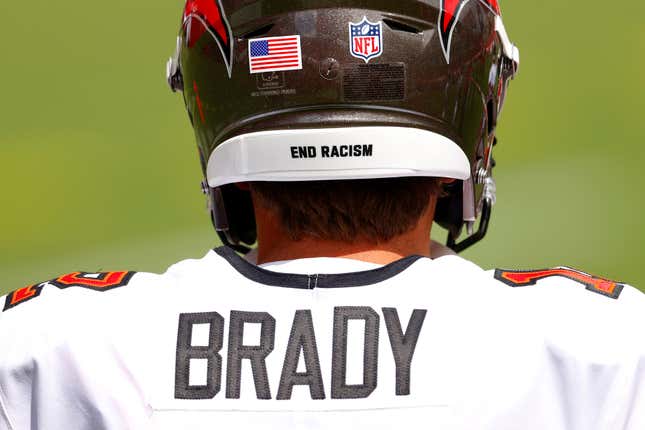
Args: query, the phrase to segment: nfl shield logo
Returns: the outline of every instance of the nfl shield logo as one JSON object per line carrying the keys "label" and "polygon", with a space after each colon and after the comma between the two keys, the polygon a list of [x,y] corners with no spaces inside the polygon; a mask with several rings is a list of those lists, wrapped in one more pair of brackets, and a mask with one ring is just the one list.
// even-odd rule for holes
{"label": "nfl shield logo", "polygon": [[367,63],[373,58],[380,56],[383,52],[382,45],[382,22],[374,23],[370,22],[365,16],[362,21],[358,23],[349,23],[350,45],[350,51],[352,56],[363,59]]}

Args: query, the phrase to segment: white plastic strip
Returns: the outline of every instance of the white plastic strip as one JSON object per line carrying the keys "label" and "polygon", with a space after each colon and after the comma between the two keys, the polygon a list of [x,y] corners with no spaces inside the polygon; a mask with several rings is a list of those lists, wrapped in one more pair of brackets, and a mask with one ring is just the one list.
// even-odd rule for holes
{"label": "white plastic strip", "polygon": [[224,142],[213,151],[207,164],[207,175],[209,186],[216,187],[230,183],[254,181],[303,181],[381,178],[385,177],[424,176],[451,178],[464,180],[470,177],[470,165],[467,157],[461,148],[451,140],[439,134],[426,130],[401,127],[355,127],[351,128],[332,128],[264,131],[237,136]]}

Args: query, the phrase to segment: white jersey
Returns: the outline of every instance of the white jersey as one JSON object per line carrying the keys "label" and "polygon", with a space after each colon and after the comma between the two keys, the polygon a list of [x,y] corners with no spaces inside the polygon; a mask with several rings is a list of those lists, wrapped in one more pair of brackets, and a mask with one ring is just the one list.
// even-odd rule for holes
{"label": "white jersey", "polygon": [[162,275],[127,272],[93,273],[78,272],[20,290],[0,299],[0,426],[0,430],[251,429],[374,429],[415,428],[467,430],[644,430],[645,420],[645,296],[633,288],[564,268],[538,272],[486,271],[454,254],[434,259],[410,257],[382,267],[351,260],[322,258],[297,260],[257,267],[223,247],[200,259],[179,262]]}

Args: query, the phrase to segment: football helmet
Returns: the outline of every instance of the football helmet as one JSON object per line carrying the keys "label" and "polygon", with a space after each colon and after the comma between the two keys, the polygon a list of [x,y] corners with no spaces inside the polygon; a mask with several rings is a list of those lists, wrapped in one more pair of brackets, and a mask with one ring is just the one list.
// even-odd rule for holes
{"label": "football helmet", "polygon": [[[207,194],[212,221],[223,242],[242,252],[257,239],[250,194],[233,184],[240,182],[338,180],[424,176],[454,179],[438,202],[435,221],[449,231],[448,245],[459,252],[484,237],[495,197],[492,150],[496,142],[495,131],[509,81],[516,75],[519,65],[519,51],[510,41],[503,24],[497,0],[307,0],[188,0],[185,6],[175,52],[167,65],[167,80],[173,91],[181,91],[195,133],[204,174],[203,191]],[[458,242],[464,226],[469,230],[465,240]],[[478,216],[481,220],[477,231],[473,228]]]}

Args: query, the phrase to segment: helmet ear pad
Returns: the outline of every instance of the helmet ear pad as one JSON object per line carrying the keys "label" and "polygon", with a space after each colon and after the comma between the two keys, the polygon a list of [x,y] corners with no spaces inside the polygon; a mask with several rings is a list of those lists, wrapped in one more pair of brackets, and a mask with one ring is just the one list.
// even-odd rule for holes
{"label": "helmet ear pad", "polygon": [[[217,196],[214,200],[212,205],[211,214],[213,222],[220,235],[225,242],[235,245],[241,244],[252,245],[257,241],[256,224],[252,200],[250,191],[241,188],[234,184],[228,184],[217,188],[214,192]],[[223,225],[217,220],[218,214],[225,214],[225,225]]]}
{"label": "helmet ear pad", "polygon": [[452,237],[459,237],[461,233],[461,228],[463,224],[463,181],[454,181],[443,185],[444,192],[442,196],[438,199],[435,214],[434,221],[449,232]]}

